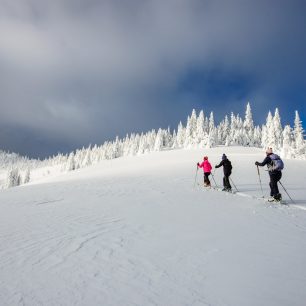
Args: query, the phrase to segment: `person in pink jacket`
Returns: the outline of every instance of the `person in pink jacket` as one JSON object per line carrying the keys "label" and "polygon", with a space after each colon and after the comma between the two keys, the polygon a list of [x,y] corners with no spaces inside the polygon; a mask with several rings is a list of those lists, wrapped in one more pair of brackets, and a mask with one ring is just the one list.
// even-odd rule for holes
{"label": "person in pink jacket", "polygon": [[209,161],[207,156],[205,156],[202,163],[197,163],[198,168],[203,168],[204,176],[204,186],[206,187],[210,187],[211,185],[209,178],[209,176],[211,173],[212,167]]}

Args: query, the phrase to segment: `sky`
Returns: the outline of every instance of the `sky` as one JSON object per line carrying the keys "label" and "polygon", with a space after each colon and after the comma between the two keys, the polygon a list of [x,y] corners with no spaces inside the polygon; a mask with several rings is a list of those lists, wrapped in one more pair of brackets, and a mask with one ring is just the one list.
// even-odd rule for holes
{"label": "sky", "polygon": [[279,108],[283,124],[293,124],[295,110],[298,110],[304,126],[306,121],[306,2],[302,0],[218,0],[73,0],[0,0],[0,149],[12,151],[32,157],[44,157],[94,144],[101,144],[106,140],[112,140],[117,135],[123,137],[128,133],[168,127],[176,128],[179,121],[185,122],[193,108],[207,112],[213,111],[217,122],[232,111],[244,115],[246,104],[250,101],[256,125],[264,123],[269,110]]}

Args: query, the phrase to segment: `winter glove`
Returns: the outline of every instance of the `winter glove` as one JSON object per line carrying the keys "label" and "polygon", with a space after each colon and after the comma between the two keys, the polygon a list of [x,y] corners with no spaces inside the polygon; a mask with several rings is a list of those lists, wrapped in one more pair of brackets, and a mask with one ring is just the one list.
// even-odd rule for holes
{"label": "winter glove", "polygon": [[259,164],[258,160],[257,162],[256,160],[255,165],[258,166]]}
{"label": "winter glove", "polygon": [[197,163],[197,167],[198,166],[201,164]]}

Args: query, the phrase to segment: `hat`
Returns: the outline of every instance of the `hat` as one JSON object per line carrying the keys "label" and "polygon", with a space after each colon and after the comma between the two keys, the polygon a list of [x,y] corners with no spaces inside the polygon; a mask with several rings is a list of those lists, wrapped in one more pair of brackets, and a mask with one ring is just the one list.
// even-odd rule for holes
{"label": "hat", "polygon": [[272,148],[267,148],[266,153],[268,154],[272,154],[273,153]]}
{"label": "hat", "polygon": [[206,156],[204,156],[204,160],[208,160],[208,157]]}
{"label": "hat", "polygon": [[228,159],[227,158],[227,157],[224,153],[222,156],[222,160]]}

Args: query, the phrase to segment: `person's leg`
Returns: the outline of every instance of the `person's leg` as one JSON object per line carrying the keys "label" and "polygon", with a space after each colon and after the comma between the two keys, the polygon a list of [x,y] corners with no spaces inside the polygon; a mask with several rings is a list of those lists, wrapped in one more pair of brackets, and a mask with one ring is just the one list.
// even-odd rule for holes
{"label": "person's leg", "polygon": [[224,175],[223,181],[224,189],[226,190],[231,189],[231,186],[229,182],[229,176],[228,175]]}
{"label": "person's leg", "polygon": [[230,177],[230,173],[227,177],[227,184],[228,188],[227,186],[228,189],[232,189],[229,178]]}
{"label": "person's leg", "polygon": [[279,201],[283,198],[282,197],[280,193],[279,194],[278,184],[277,184],[280,180],[282,176],[282,172],[280,171],[276,173],[275,178],[275,190],[276,194],[274,196],[275,199]]}
{"label": "person's leg", "polygon": [[280,171],[278,171],[276,175],[276,179],[275,177],[276,181],[276,190],[279,195],[279,193],[278,184],[277,184],[280,180],[282,176],[282,172]]}
{"label": "person's leg", "polygon": [[270,177],[270,184],[271,192],[271,196],[275,197],[279,192],[278,193],[277,180],[277,176],[275,174],[271,174]]}
{"label": "person's leg", "polygon": [[209,179],[209,175],[212,173],[207,173],[207,183],[209,187],[211,184],[210,180]]}
{"label": "person's leg", "polygon": [[270,176],[269,188],[270,186],[270,196],[273,196],[273,193],[272,180]]}

